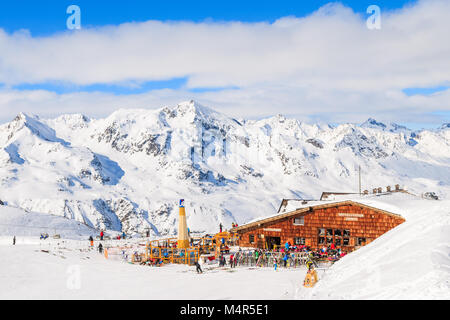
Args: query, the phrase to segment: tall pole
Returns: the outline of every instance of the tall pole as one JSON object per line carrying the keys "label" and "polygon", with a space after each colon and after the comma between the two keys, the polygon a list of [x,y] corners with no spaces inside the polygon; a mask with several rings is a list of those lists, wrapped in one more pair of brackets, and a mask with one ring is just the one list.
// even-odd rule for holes
{"label": "tall pole", "polygon": [[184,203],[184,199],[180,200],[179,211],[179,219],[178,238],[178,242],[177,247],[181,249],[185,249],[189,248],[189,239],[187,227],[186,215]]}
{"label": "tall pole", "polygon": [[359,194],[361,195],[362,192],[361,187],[361,167],[359,164]]}

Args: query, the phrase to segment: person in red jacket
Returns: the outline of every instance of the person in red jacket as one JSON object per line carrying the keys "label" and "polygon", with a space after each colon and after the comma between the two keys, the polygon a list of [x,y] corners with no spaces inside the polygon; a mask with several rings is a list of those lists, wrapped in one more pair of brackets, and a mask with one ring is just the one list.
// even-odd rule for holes
{"label": "person in red jacket", "polygon": [[101,230],[100,235],[100,240],[103,241],[104,234],[103,230]]}

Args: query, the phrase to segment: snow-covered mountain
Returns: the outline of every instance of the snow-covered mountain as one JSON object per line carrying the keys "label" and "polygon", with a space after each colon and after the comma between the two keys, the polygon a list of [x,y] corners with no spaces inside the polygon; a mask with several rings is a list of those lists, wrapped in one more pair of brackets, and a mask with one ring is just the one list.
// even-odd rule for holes
{"label": "snow-covered mountain", "polygon": [[148,230],[155,235],[175,234],[178,214],[177,199],[186,198],[189,228],[194,232],[216,232],[220,222],[228,228],[234,220],[240,224],[259,217],[271,214],[278,209],[282,198],[318,199],[322,191],[358,192],[357,166],[361,166],[363,189],[399,184],[416,194],[432,191],[442,198],[447,198],[450,190],[450,128],[447,124],[435,130],[413,131],[395,124],[384,124],[371,119],[360,125],[348,124],[333,126],[309,125],[280,115],[262,120],[236,120],[191,101],[157,110],[120,110],[104,119],[91,119],[82,115],[65,115],[55,119],[41,119],[21,113],[11,122],[0,126],[0,199],[9,205],[35,212],[48,213],[74,219],[95,228],[104,228],[117,231],[122,230],[131,234]]}

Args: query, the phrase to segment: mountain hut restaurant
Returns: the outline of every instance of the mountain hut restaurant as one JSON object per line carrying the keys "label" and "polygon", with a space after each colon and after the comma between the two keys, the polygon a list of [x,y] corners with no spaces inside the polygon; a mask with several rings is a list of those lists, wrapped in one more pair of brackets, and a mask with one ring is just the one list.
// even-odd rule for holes
{"label": "mountain hut restaurant", "polygon": [[371,242],[390,230],[403,223],[405,219],[398,214],[387,211],[354,201],[342,201],[323,204],[311,205],[311,202],[316,203],[320,201],[304,201],[300,203],[300,207],[286,213],[282,213],[286,208],[289,200],[283,200],[278,214],[274,216],[257,220],[233,229],[239,236],[239,246],[266,249],[271,249],[289,242],[293,245],[306,245],[316,250],[334,243],[336,247],[348,252],[354,250]]}

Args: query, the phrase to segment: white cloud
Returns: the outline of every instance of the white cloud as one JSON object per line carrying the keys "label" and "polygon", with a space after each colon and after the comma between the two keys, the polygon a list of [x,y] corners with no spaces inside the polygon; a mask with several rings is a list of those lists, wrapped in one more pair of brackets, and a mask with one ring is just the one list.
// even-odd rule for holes
{"label": "white cloud", "polygon": [[[423,114],[438,110],[450,110],[449,91],[430,96],[408,97],[401,92],[402,88],[437,86],[450,81],[450,42],[447,37],[450,26],[450,2],[443,0],[423,0],[412,6],[391,12],[382,12],[381,30],[368,30],[364,17],[339,4],[331,4],[304,18],[286,17],[273,23],[207,22],[202,23],[149,21],[144,23],[134,23],[63,33],[47,37],[33,37],[27,32],[8,34],[0,30],[0,82],[10,86],[25,83],[41,83],[53,81],[83,85],[102,83],[106,84],[170,79],[176,77],[189,77],[187,87],[179,90],[160,90],[138,95],[118,96],[106,93],[77,93],[60,95],[43,91],[32,92],[3,89],[0,93],[1,120],[18,110],[32,110],[36,113],[49,114],[68,112],[83,112],[96,115],[103,115],[119,107],[155,107],[193,98],[227,113],[237,116],[256,117],[282,112],[304,118],[320,116],[324,119],[337,119],[345,116],[360,119],[367,114],[407,121],[423,118]],[[189,87],[220,87],[235,86],[241,89],[201,93],[188,92]]]}

